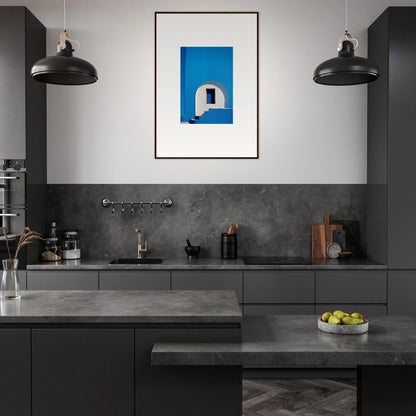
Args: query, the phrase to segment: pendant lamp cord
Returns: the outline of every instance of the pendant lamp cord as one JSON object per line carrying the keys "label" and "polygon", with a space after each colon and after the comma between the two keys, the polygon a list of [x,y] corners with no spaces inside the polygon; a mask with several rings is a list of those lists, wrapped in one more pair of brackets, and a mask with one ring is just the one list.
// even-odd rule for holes
{"label": "pendant lamp cord", "polygon": [[[348,22],[349,24],[348,19],[348,0],[345,0],[345,32],[348,33]],[[65,1],[67,0],[63,0]]]}
{"label": "pendant lamp cord", "polygon": [[351,42],[353,44],[353,48],[356,49],[358,46],[358,40],[352,36],[350,32],[348,30],[349,21],[348,14],[348,0],[345,0],[345,33],[341,34],[338,40],[338,46],[337,51],[341,51],[343,47],[342,42],[343,44],[343,40],[347,40]]}
{"label": "pendant lamp cord", "polygon": [[63,29],[65,33],[66,31],[67,26],[66,17],[66,0],[64,0],[64,20]]}

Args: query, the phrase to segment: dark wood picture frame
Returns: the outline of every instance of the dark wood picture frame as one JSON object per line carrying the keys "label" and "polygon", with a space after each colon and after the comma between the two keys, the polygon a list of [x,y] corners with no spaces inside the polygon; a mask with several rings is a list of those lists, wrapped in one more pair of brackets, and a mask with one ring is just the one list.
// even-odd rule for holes
{"label": "dark wood picture frame", "polygon": [[[184,12],[162,11],[157,11],[154,15],[154,62],[155,68],[154,73],[155,77],[154,92],[155,99],[154,116],[155,117],[154,124],[155,129],[154,144],[154,155],[155,159],[259,159],[259,12],[247,11],[240,11],[236,12],[232,11],[227,12],[205,11],[188,11]],[[164,14],[242,14],[252,14],[256,15],[256,25],[257,29],[256,38],[256,67],[257,77],[256,81],[257,99],[257,109],[256,118],[257,122],[256,131],[256,156],[239,157],[191,157],[187,156],[183,157],[173,156],[175,157],[158,156],[157,151],[157,75],[157,40],[157,16]]]}

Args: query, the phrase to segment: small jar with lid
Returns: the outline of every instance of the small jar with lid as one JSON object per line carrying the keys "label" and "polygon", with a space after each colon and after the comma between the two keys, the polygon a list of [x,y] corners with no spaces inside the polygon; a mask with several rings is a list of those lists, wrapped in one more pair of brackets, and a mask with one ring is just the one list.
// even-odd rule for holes
{"label": "small jar with lid", "polygon": [[59,245],[58,238],[54,237],[50,237],[52,238],[46,238],[44,244],[44,249],[41,253],[41,261],[57,261],[61,260],[61,258],[59,254]]}
{"label": "small jar with lid", "polygon": [[78,232],[76,231],[64,231],[64,237],[62,241],[61,251],[61,255],[62,259],[70,260],[79,259],[81,258],[81,253]]}

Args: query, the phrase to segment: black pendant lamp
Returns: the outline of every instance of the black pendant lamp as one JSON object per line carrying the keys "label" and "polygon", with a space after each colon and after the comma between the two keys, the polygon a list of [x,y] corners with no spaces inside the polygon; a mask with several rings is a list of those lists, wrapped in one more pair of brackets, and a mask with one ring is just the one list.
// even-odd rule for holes
{"label": "black pendant lamp", "polygon": [[[358,42],[346,29],[344,33],[340,35],[338,43],[338,56],[322,63],[315,69],[313,79],[317,84],[337,86],[354,85],[372,82],[378,79],[379,75],[379,71],[376,64],[366,58],[355,56],[354,51],[358,47]],[[345,0],[345,27],[348,28],[348,0]]]}
{"label": "black pendant lamp", "polygon": [[[94,66],[87,61],[73,56],[73,51],[71,41],[66,30],[66,1],[64,0],[64,29],[60,36],[60,41],[57,48],[57,55],[48,57],[41,59],[34,64],[31,70],[31,74],[34,79],[38,81],[51,84],[70,85],[82,85],[94,83],[98,80],[97,72]],[[80,43],[72,40],[73,42]]]}

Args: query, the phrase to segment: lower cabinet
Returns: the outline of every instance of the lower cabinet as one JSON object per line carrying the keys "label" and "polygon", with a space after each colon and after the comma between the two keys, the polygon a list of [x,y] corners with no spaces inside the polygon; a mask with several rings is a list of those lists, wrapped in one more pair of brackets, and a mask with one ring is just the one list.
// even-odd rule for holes
{"label": "lower cabinet", "polygon": [[416,314],[415,300],[416,294],[416,271],[400,270],[392,270],[388,272],[388,284],[389,288],[388,311],[389,314]]}
{"label": "lower cabinet", "polygon": [[351,313],[358,312],[364,315],[387,315],[387,308],[386,304],[362,304],[356,303],[352,304],[334,303],[332,304],[317,304],[315,310],[316,314],[320,315],[326,312],[333,312],[336,310],[341,310],[347,313]]}
{"label": "lower cabinet", "polygon": [[0,414],[14,416],[31,416],[31,338],[30,329],[0,329],[0,355],[1,359],[0,394]]}
{"label": "lower cabinet", "polygon": [[98,290],[99,286],[98,279],[98,271],[58,271],[27,271],[27,290]]}
{"label": "lower cabinet", "polygon": [[[33,329],[32,338],[32,416],[72,416],[77,415],[100,416],[134,416],[134,329],[112,329],[82,328],[80,329]],[[19,382],[13,383],[14,389],[24,378],[16,371]],[[9,415],[18,415],[13,411],[3,413]],[[2,401],[1,406],[7,405],[8,400]],[[29,373],[26,380],[30,380]],[[15,359],[11,363],[16,364]]]}
{"label": "lower cabinet", "polygon": [[316,302],[319,303],[370,304],[387,304],[387,270],[339,271],[322,271],[320,270],[316,272]]}
{"label": "lower cabinet", "polygon": [[99,279],[99,286],[101,290],[170,290],[170,271],[165,271],[106,271],[100,272]]}
{"label": "lower cabinet", "polygon": [[242,303],[243,299],[243,273],[240,271],[172,271],[172,290],[235,290],[239,303]]}
{"label": "lower cabinet", "polygon": [[314,314],[315,296],[315,271],[287,271],[283,270],[273,271],[260,271],[248,271],[244,272],[244,315],[264,315],[287,314]]}
{"label": "lower cabinet", "polygon": [[272,305],[264,304],[244,304],[244,316],[257,315],[278,315],[282,314],[287,315],[310,315],[315,313],[315,309],[314,304],[270,304]]}
{"label": "lower cabinet", "polygon": [[221,329],[217,328],[206,329],[193,327],[181,329],[165,328],[160,329],[148,328],[135,329],[136,371],[136,416],[242,416],[242,402],[241,367],[228,365],[222,366],[152,366],[150,356],[153,345],[158,342],[172,342],[176,343],[191,342],[199,343],[220,342],[241,342],[241,330],[236,328]]}

